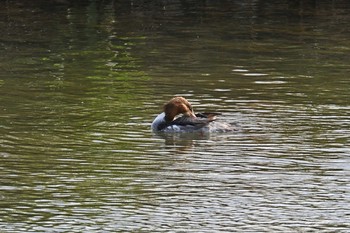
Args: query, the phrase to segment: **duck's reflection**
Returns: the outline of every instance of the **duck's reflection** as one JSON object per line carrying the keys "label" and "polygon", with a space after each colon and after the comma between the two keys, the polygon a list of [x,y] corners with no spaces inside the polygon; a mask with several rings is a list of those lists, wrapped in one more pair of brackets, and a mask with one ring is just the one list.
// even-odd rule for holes
{"label": "duck's reflection", "polygon": [[164,139],[164,143],[167,148],[176,148],[176,150],[181,151],[185,151],[191,149],[195,145],[196,141],[203,140],[209,140],[210,138],[210,133],[201,132],[181,133],[178,132],[176,133],[154,132],[154,137]]}

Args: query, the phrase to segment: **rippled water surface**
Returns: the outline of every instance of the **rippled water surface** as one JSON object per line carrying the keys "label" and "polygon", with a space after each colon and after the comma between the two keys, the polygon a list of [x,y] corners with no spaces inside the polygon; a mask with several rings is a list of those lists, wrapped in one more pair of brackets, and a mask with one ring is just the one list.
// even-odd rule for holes
{"label": "rippled water surface", "polygon": [[[75,1],[73,5],[65,1],[0,1],[0,51],[0,232],[350,232],[350,80],[349,76],[350,64],[350,4],[346,1],[269,1],[127,1]],[[150,124],[165,102],[175,95],[185,96],[197,111],[219,111],[223,113],[219,120],[236,124],[239,130],[233,133],[204,135],[194,134],[153,135]]]}

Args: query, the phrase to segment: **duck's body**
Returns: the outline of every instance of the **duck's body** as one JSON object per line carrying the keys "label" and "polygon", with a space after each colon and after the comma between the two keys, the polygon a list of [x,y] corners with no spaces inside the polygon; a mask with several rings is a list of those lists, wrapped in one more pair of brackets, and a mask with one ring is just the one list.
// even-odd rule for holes
{"label": "duck's body", "polygon": [[151,127],[154,132],[193,132],[197,131],[208,132],[226,132],[236,130],[230,124],[224,123],[214,122],[217,115],[222,115],[219,113],[204,113],[194,114],[191,104],[183,97],[175,97],[168,102],[168,103],[164,105],[164,112],[160,114],[156,117],[152,123]]}

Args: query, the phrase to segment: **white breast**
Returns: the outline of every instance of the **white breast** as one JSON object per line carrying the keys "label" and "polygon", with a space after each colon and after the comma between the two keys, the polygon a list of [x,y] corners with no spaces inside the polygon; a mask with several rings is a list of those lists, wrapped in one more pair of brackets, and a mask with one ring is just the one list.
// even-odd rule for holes
{"label": "white breast", "polygon": [[163,123],[165,123],[165,118],[164,120],[165,115],[164,111],[163,113],[159,114],[154,120],[152,123],[151,127],[153,131],[158,131],[158,126]]}

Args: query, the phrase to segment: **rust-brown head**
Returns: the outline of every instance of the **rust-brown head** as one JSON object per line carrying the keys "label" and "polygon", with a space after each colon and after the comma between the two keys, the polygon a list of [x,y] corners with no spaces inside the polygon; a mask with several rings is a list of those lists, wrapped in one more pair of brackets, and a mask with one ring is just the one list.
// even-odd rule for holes
{"label": "rust-brown head", "polygon": [[183,114],[194,118],[196,117],[194,113],[191,105],[185,98],[181,97],[174,97],[166,104],[164,106],[165,120],[169,122],[170,121],[174,120],[175,116],[179,114]]}

